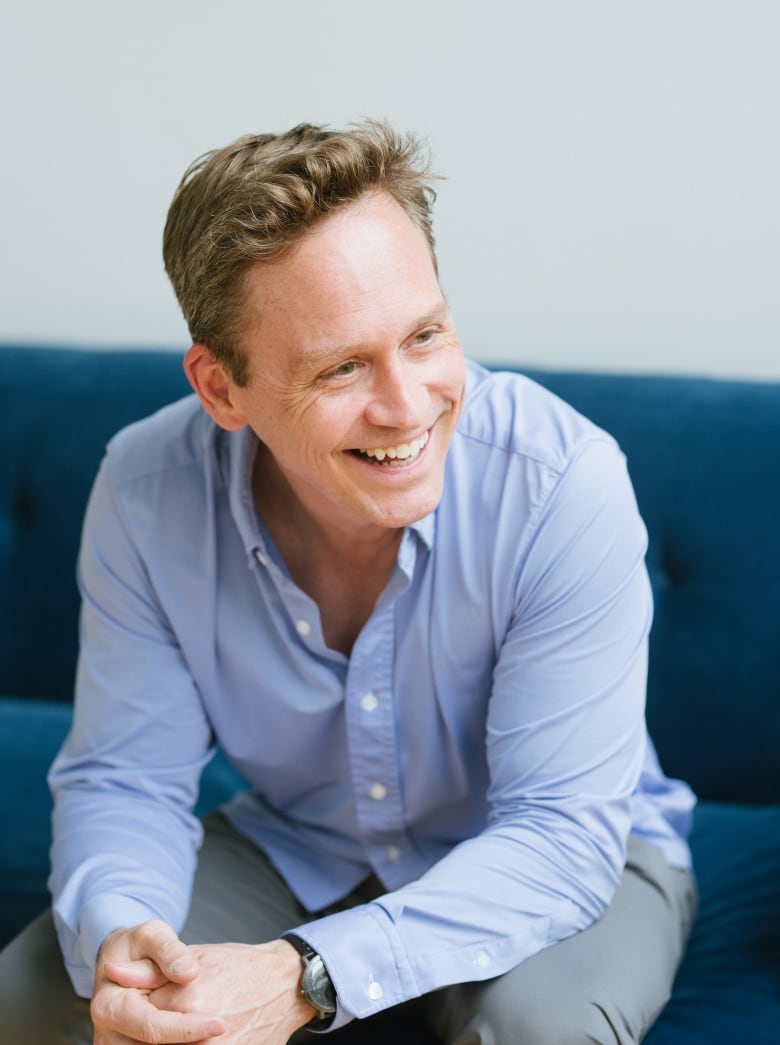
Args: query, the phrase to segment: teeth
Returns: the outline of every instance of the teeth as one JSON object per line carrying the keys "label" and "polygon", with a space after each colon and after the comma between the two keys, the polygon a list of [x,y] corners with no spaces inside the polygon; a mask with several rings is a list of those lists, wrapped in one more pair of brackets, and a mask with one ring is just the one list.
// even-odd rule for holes
{"label": "teeth", "polygon": [[427,430],[422,436],[409,442],[390,447],[375,449],[360,449],[361,453],[380,462],[386,459],[403,461],[412,459],[418,455],[428,441],[429,435]]}

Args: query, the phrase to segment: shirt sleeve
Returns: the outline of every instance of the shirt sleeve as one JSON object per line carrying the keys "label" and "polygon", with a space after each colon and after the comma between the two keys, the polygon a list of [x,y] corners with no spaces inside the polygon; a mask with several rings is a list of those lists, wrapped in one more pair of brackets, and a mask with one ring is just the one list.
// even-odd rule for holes
{"label": "shirt sleeve", "polygon": [[210,728],[192,678],[129,531],[106,459],[101,467],[87,509],[78,566],[78,580],[81,593],[80,646],[73,727],[51,769],[49,780],[54,799],[51,887],[55,922],[67,968],[78,995],[91,995],[97,949],[112,929],[158,917],[180,930],[188,907],[197,851],[202,835],[199,821],[192,815],[200,774],[213,752]]}
{"label": "shirt sleeve", "polygon": [[648,633],[652,616],[650,587],[644,564],[646,537],[621,453],[607,438],[588,441],[554,483],[518,540],[512,611],[496,660],[486,727],[487,756],[490,770],[489,821],[482,833],[459,844],[417,880],[368,904],[312,921],[293,930],[320,953],[334,981],[342,1008],[360,1018],[446,985],[495,977],[550,945],[590,926],[605,910],[621,876],[631,824],[631,799],[641,773],[647,741],[644,719]]}

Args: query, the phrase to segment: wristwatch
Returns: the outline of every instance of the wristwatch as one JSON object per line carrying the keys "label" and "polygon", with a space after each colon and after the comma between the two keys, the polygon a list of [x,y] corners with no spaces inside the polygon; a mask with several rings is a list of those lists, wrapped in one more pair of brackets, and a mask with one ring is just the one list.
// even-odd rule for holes
{"label": "wristwatch", "polygon": [[282,937],[298,951],[304,964],[300,984],[300,992],[304,999],[318,1012],[307,1027],[314,1030],[325,1029],[331,1024],[337,1010],[337,998],[335,989],[322,959],[305,941],[293,934],[289,934]]}

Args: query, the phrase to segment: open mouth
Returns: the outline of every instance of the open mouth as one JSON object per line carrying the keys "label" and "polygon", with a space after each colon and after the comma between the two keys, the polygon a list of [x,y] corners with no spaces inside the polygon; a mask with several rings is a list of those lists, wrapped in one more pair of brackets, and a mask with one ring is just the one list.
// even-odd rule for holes
{"label": "open mouth", "polygon": [[429,431],[425,431],[419,438],[414,439],[407,443],[403,443],[393,446],[381,448],[356,449],[351,451],[357,457],[385,467],[399,467],[407,465],[417,458],[429,441]]}

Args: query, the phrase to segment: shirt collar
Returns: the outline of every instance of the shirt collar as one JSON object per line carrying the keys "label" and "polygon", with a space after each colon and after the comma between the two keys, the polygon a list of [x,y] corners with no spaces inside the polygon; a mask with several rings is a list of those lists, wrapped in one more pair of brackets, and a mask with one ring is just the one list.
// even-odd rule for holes
{"label": "shirt collar", "polygon": [[241,429],[227,433],[226,446],[226,467],[229,501],[232,514],[249,558],[253,559],[257,551],[268,554],[261,531],[254,501],[252,474],[258,443],[257,437],[248,425]]}

